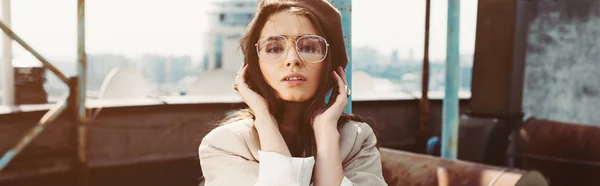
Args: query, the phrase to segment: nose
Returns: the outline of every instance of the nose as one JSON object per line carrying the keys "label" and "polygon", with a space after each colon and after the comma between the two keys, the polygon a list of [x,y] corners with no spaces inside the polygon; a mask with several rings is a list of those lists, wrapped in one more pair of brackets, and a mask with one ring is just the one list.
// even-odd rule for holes
{"label": "nose", "polygon": [[292,67],[297,66],[298,68],[301,64],[301,60],[297,54],[297,52],[295,46],[290,46],[285,59],[285,67]]}

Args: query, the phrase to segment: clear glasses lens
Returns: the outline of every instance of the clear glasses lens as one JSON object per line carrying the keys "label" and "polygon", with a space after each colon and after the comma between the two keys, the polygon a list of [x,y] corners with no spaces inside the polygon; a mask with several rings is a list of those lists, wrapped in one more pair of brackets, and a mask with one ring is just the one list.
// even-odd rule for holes
{"label": "clear glasses lens", "polygon": [[259,42],[258,46],[257,44],[259,57],[265,61],[269,61],[269,62],[278,60],[283,56],[285,55],[287,47],[287,41],[285,37],[279,36],[271,36]]}
{"label": "clear glasses lens", "polygon": [[[297,39],[295,44],[296,51],[301,59],[305,61],[315,63],[323,61],[326,57],[328,48],[326,40],[322,37],[314,35],[306,35],[308,36],[303,36]],[[261,59],[265,61],[273,62],[278,61],[282,59],[287,55],[288,47],[288,39],[282,36],[271,36],[259,42],[257,46],[258,48],[258,54]]]}

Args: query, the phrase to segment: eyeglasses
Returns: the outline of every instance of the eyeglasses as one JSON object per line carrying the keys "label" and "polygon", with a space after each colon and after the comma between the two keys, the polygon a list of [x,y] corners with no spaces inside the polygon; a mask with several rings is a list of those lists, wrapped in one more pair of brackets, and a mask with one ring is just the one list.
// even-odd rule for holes
{"label": "eyeglasses", "polygon": [[[303,35],[305,36],[298,37],[295,41],[296,52],[299,57],[304,61],[312,63],[317,63],[321,62],[326,58],[328,51],[329,45],[326,40],[322,37],[317,35]],[[277,36],[270,36],[262,40],[255,44],[259,58],[267,62],[276,62],[282,59],[287,56],[289,50],[288,39],[284,36],[279,35]]]}

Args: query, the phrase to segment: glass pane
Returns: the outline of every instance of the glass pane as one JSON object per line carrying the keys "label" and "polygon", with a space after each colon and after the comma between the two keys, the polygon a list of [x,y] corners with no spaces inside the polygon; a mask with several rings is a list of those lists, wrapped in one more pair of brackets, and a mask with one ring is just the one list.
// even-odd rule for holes
{"label": "glass pane", "polygon": [[[159,96],[188,95],[236,95],[231,86],[236,73],[243,60],[239,43],[247,25],[254,16],[257,1],[208,1],[186,0],[163,1],[153,0],[105,0],[86,2],[86,42],[88,58],[88,73],[87,95],[93,99],[104,97],[109,98],[127,97],[144,98]],[[353,6],[353,91],[356,99],[390,95],[411,98],[420,93],[424,35],[425,1],[355,0]],[[76,75],[76,1],[60,0],[50,2],[42,0],[13,0],[13,29],[42,55],[47,58],[68,76]],[[446,1],[432,1],[432,8],[430,53],[431,65],[430,90],[434,92],[443,90],[444,82],[446,18]],[[462,1],[461,13],[461,90],[469,92],[473,53],[477,0]],[[56,100],[61,94],[67,91],[66,86],[49,72],[44,86],[50,99]],[[14,58],[20,64],[40,64],[18,45],[14,44]],[[130,79],[116,83],[115,79]]]}
{"label": "glass pane", "polygon": [[[409,99],[420,96],[421,88],[422,68],[424,49],[424,38],[426,5],[424,1],[360,0],[355,0],[353,7],[353,81],[355,99],[404,98]],[[445,77],[447,1],[432,1],[431,8],[429,59],[430,59],[430,70],[429,87],[431,98],[442,98],[443,94]],[[474,48],[477,2],[476,0],[461,1],[460,63],[461,67],[461,78],[460,89],[464,98],[468,98],[470,94],[471,71]]]}

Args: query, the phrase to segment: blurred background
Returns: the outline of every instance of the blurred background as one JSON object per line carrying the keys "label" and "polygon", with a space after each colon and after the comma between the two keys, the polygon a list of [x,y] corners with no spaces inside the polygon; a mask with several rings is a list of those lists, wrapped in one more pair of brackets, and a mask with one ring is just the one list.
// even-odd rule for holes
{"label": "blurred background", "polygon": [[[471,185],[486,185],[491,178],[506,172],[522,175],[532,175],[525,171],[539,172],[550,185],[600,185],[596,177],[600,171],[600,69],[600,1],[586,0],[339,0],[344,3],[351,2],[351,43],[352,112],[362,117],[377,131],[381,147],[397,151],[383,151],[384,176],[389,185],[438,185],[435,168],[444,167],[456,173],[452,183]],[[87,0],[85,4],[85,51],[87,58],[85,89],[85,109],[77,112],[71,99],[64,112],[44,127],[35,129],[48,111],[57,107],[69,92],[69,87],[50,71],[43,68],[39,60],[15,41],[9,41],[0,46],[0,134],[0,153],[7,157],[23,142],[27,143],[13,159],[0,159],[0,185],[198,185],[202,176],[197,147],[204,135],[233,110],[246,107],[231,86],[243,59],[239,43],[247,25],[255,15],[257,0]],[[2,21],[30,46],[67,77],[78,76],[78,0],[2,0]],[[445,97],[449,62],[447,58],[449,9],[460,15],[455,26],[459,29],[457,55],[458,70],[448,74],[458,78],[456,89],[458,96]],[[476,163],[466,164],[450,159],[439,158],[444,134],[448,134],[445,101],[457,99],[456,117],[458,159]],[[426,52],[426,23],[429,11],[429,50]],[[87,134],[77,131],[77,123],[87,123]],[[84,163],[77,159],[83,148],[87,158]],[[27,136],[37,131],[40,135],[30,142]],[[7,78],[8,67],[14,70],[14,78]],[[460,2],[459,7],[449,7],[447,2]],[[80,146],[81,138],[86,139],[85,146]],[[12,89],[14,97],[7,96]]]}
{"label": "blurred background", "polygon": [[[256,1],[222,0],[177,0],[169,1],[147,0],[131,0],[125,1],[107,0],[103,1],[91,1],[86,3],[86,49],[88,62],[87,75],[87,94],[89,99],[114,97],[203,96],[209,100],[211,96],[236,95],[230,87],[243,58],[238,44],[246,26],[254,15]],[[377,99],[401,95],[410,98],[413,94],[420,95],[424,35],[425,1],[355,0],[353,6],[352,55],[353,83],[356,99]],[[12,2],[12,29],[31,46],[68,76],[76,74],[76,55],[77,49],[76,26],[76,0],[45,1],[41,0],[20,0]],[[432,4],[430,55],[431,67],[430,91],[436,96],[443,92],[445,71],[447,2],[439,1]],[[469,97],[474,46],[477,5],[477,0],[466,0],[461,5],[461,46],[460,50],[461,78],[460,88],[463,98]],[[13,65],[17,67],[42,66],[40,62],[15,42],[13,48]],[[55,102],[68,88],[50,73],[46,73],[48,80],[43,84],[50,102]],[[141,80],[118,78],[120,85],[111,86],[111,71],[125,70],[131,75]],[[139,94],[118,95],[132,90],[140,90]]]}

